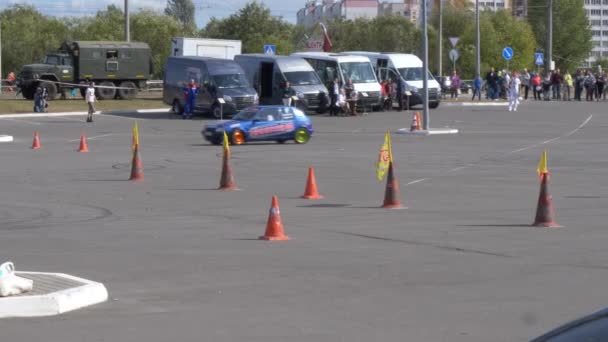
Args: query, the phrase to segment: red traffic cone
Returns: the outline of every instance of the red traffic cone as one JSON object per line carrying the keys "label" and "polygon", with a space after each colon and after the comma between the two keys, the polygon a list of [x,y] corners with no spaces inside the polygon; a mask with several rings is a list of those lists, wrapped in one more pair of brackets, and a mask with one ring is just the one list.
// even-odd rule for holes
{"label": "red traffic cone", "polygon": [[311,165],[309,168],[307,182],[304,195],[303,194],[302,198],[314,200],[321,199],[323,198],[323,196],[319,194],[316,183],[316,181],[313,167]]}
{"label": "red traffic cone", "polygon": [[78,152],[85,153],[89,152],[87,143],[86,138],[87,137],[83,134],[82,133],[80,140],[80,145],[78,151]]}
{"label": "red traffic cone", "polygon": [[291,239],[284,233],[283,223],[280,216],[280,212],[278,203],[278,199],[275,194],[272,198],[272,202],[268,218],[266,229],[264,236],[260,236],[259,239],[263,240],[272,241],[283,241]]}
{"label": "red traffic cone", "polygon": [[410,131],[416,131],[421,130],[421,125],[420,118],[421,120],[420,114],[419,112],[415,112],[414,114],[413,112],[413,116],[410,128]]}
{"label": "red traffic cone", "polygon": [[229,191],[233,191],[238,190],[236,183],[233,176],[232,169],[230,162],[229,152],[228,154],[224,149],[222,160],[222,167],[220,183],[218,190]]}
{"label": "red traffic cone", "polygon": [[389,164],[387,180],[385,194],[384,202],[381,208],[396,209],[403,209],[403,207],[400,200],[399,185],[398,181],[394,175],[393,164],[390,160]]}
{"label": "red traffic cone", "polygon": [[38,131],[35,131],[34,134],[32,147],[30,148],[35,149],[39,149],[42,147],[40,142],[39,133]]}
{"label": "red traffic cone", "polygon": [[549,175],[548,173],[543,173],[541,177],[541,181],[540,192],[537,207],[536,216],[534,221],[533,226],[546,227],[551,227],[556,228],[561,226],[555,222],[554,217],[554,211],[552,197],[550,194],[548,189]]}
{"label": "red traffic cone", "polygon": [[143,165],[140,158],[139,153],[139,145],[135,145],[133,153],[132,162],[131,175],[129,180],[136,181],[144,181]]}

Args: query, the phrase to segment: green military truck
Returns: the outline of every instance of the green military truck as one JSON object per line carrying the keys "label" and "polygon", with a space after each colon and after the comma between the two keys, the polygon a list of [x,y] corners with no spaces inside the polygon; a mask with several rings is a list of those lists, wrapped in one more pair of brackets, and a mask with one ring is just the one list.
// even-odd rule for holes
{"label": "green military truck", "polygon": [[63,43],[59,50],[46,55],[42,64],[32,64],[23,66],[17,78],[17,83],[25,99],[33,99],[37,86],[46,87],[49,99],[54,99],[78,86],[80,93],[84,96],[87,81],[95,81],[97,99],[111,99],[115,98],[130,99],[135,97],[139,88],[144,87],[153,71],[150,49],[146,43],[134,42],[88,41],[72,41]]}

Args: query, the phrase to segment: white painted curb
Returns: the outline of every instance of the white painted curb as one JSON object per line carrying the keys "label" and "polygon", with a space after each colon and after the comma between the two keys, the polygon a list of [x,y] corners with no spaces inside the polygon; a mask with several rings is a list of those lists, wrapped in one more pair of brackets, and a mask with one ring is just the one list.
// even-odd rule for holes
{"label": "white painted curb", "polygon": [[58,315],[67,312],[107,301],[108,297],[108,293],[104,285],[100,283],[60,273],[28,272],[15,272],[16,275],[23,276],[31,274],[51,275],[64,278],[83,283],[83,285],[42,295],[26,295],[0,298],[0,318],[17,317],[34,317]]}
{"label": "white painted curb", "polygon": [[442,105],[447,106],[499,106],[508,106],[508,102],[504,102],[500,101],[502,102],[442,102]]}
{"label": "white painted curb", "polygon": [[[0,114],[0,119],[7,118],[21,118],[44,117],[72,116],[78,116],[85,115],[89,112],[81,111],[83,112],[67,112],[45,113],[34,113],[12,114]],[[169,112],[171,108],[158,108],[156,109],[151,109],[133,110],[131,111],[127,110],[105,111],[99,111],[95,114],[108,115],[115,114],[150,113],[160,113]]]}
{"label": "white painted curb", "polygon": [[397,130],[395,133],[397,134],[418,135],[426,136],[427,135],[436,135],[455,134],[459,133],[458,129],[440,129],[420,130],[412,131],[411,132],[409,128],[402,128]]}
{"label": "white painted curb", "polygon": [[13,136],[7,135],[0,135],[0,142],[12,142],[13,140]]}

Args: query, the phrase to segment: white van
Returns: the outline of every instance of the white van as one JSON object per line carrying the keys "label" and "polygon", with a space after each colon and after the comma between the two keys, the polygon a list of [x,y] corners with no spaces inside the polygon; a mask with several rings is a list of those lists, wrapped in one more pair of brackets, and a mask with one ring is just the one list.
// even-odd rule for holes
{"label": "white van", "polygon": [[[420,91],[423,87],[422,60],[415,55],[411,54],[395,53],[385,53],[358,51],[344,52],[348,54],[368,57],[373,65],[377,75],[378,79],[383,80],[390,78],[395,82],[402,78],[406,84],[406,91],[411,92],[412,96],[409,97],[409,105],[412,106],[422,104],[422,96]],[[429,108],[436,108],[439,106],[441,95],[440,85],[428,70]]]}
{"label": "white van", "polygon": [[357,56],[339,53],[313,52],[297,52],[290,55],[303,58],[308,61],[324,83],[328,88],[335,78],[339,79],[342,85],[348,79],[352,80],[355,91],[359,94],[358,99],[358,103],[364,107],[373,109],[380,108],[382,100],[381,92],[381,88],[369,58],[361,56]]}

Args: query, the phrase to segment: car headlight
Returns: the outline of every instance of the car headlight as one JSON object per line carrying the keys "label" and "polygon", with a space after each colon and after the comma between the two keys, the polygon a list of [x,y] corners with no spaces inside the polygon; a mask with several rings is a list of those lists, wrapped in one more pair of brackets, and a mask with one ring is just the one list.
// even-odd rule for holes
{"label": "car headlight", "polygon": [[224,94],[223,99],[227,102],[232,102],[232,100],[231,96],[225,95]]}
{"label": "car headlight", "polygon": [[253,97],[253,101],[257,103],[259,101],[259,97],[256,93]]}
{"label": "car headlight", "polygon": [[304,98],[304,94],[300,92],[296,93],[296,95],[299,99],[303,99]]}
{"label": "car headlight", "polygon": [[418,88],[414,86],[410,86],[409,89],[409,91],[413,93],[417,93],[418,92]]}

